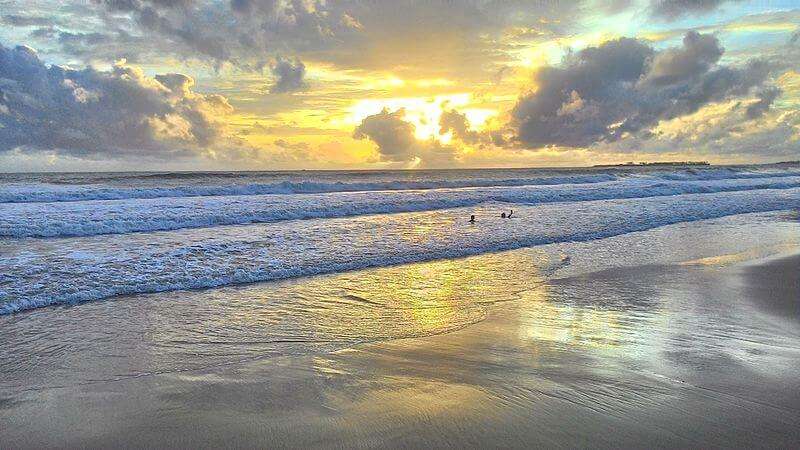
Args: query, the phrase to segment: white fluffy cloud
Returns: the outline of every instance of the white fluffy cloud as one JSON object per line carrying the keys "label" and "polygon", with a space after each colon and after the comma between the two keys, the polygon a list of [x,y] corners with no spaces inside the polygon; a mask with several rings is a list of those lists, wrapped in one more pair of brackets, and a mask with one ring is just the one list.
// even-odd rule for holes
{"label": "white fluffy cloud", "polygon": [[765,110],[754,119],[750,108],[762,101],[757,98],[745,101],[734,100],[706,105],[694,113],[659,123],[646,137],[633,137],[615,142],[601,145],[599,151],[618,153],[659,154],[693,154],[700,158],[716,160],[769,162],[779,160],[796,160],[800,155],[800,112],[793,110]]}

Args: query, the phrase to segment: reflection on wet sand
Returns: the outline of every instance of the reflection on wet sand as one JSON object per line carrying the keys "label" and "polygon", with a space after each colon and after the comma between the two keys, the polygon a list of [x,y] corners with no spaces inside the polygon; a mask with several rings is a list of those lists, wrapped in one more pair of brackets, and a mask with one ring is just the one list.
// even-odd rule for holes
{"label": "reflection on wet sand", "polygon": [[[646,442],[665,447],[796,447],[800,439],[800,322],[764,305],[770,298],[755,298],[750,279],[765,280],[760,264],[744,272],[739,264],[679,264],[683,261],[744,252],[740,229],[694,224],[699,231],[680,230],[681,236],[716,234],[713,248],[686,244],[675,254],[660,254],[661,263],[630,264],[651,246],[674,240],[674,228],[576,245],[580,252],[562,245],[247,286],[134,297],[4,317],[0,331],[9,351],[0,356],[0,419],[14,420],[15,428],[0,430],[0,437],[13,448],[82,447],[503,447],[630,448]],[[796,279],[797,258],[769,267],[771,284]],[[796,225],[776,224],[772,228],[770,246],[797,235]],[[592,266],[580,264],[592,254]]]}
{"label": "reflection on wet sand", "polygon": [[46,388],[50,382],[60,385],[65,381],[92,382],[215,366],[256,358],[326,352],[360,343],[447,333],[483,320],[490,304],[515,298],[514,294],[544,283],[535,273],[549,261],[537,252],[529,251],[452,260],[444,260],[302,279],[200,291],[188,291],[124,298],[69,307],[48,308],[21,315],[4,317],[2,331],[10,353],[1,358],[7,380]]}
{"label": "reflection on wet sand", "polygon": [[[657,441],[667,447],[718,446],[780,446],[798,442],[796,428],[800,423],[800,382],[786,370],[799,368],[798,329],[787,335],[769,329],[769,319],[751,317],[735,273],[677,266],[613,271],[561,281],[561,286],[547,286],[526,293],[519,301],[498,305],[484,322],[448,335],[372,345],[328,357],[327,366],[372,382],[352,385],[348,389],[332,388],[338,400],[332,404],[338,419],[354,427],[338,437],[344,445],[367,441],[384,445],[479,445],[623,447]],[[697,316],[689,303],[716,309],[719,302],[737,299],[718,324],[710,315]],[[567,295],[589,289],[608,300],[603,308]],[[738,328],[726,321],[739,316]],[[324,377],[333,385],[340,376]]]}

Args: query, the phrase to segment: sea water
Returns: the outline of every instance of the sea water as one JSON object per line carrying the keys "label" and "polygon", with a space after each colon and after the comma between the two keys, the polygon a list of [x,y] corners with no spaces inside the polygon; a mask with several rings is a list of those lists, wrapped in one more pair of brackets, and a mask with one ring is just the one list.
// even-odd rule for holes
{"label": "sea water", "polygon": [[[395,172],[327,172],[1,175],[0,194],[0,341],[4,342],[0,370],[10,391],[96,382],[225,365],[265,357],[328,352],[363,343],[453,332],[484,320],[496,304],[527,298],[552,281],[617,267],[672,264],[722,255],[748,259],[800,246],[796,211],[800,208],[800,166],[778,166]],[[638,317],[659,318],[657,309],[625,312]],[[588,305],[604,299],[581,298]],[[499,216],[514,210],[510,220]]]}
{"label": "sea water", "polygon": [[[119,296],[225,286],[453,258],[565,242],[583,242],[676,224],[741,214],[800,209],[800,165],[712,167],[696,166],[502,170],[135,173],[0,174],[0,315],[42,307],[107,299]],[[513,218],[502,220],[499,214],[513,210]],[[476,215],[476,223],[468,223],[469,216]]]}

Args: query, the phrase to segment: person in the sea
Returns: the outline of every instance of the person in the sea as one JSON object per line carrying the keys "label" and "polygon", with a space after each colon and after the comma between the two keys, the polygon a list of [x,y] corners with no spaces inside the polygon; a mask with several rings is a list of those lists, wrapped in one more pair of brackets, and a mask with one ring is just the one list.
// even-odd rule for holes
{"label": "person in the sea", "polygon": [[507,218],[511,218],[513,214],[513,210],[510,210],[510,212],[507,217]]}
{"label": "person in the sea", "polygon": [[475,215],[471,215],[469,222],[470,223],[475,223]]}
{"label": "person in the sea", "polygon": [[511,218],[512,214],[513,216],[513,211],[512,209],[508,215],[504,212],[501,213],[501,218]]}

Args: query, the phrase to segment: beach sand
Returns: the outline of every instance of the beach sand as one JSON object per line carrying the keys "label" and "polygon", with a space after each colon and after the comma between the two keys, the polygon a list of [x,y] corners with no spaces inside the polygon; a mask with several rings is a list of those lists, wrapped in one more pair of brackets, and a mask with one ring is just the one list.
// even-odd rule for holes
{"label": "beach sand", "polygon": [[778,317],[800,321],[800,269],[800,256],[794,256],[771,259],[749,269],[746,275],[750,297],[759,303],[762,308]]}
{"label": "beach sand", "polygon": [[[0,448],[364,448],[797,448],[800,444],[800,328],[798,279],[800,256],[796,242],[768,254],[705,254],[674,263],[628,265],[596,271],[569,273],[519,287],[488,307],[482,320],[434,335],[350,345],[327,352],[300,352],[207,367],[123,376],[118,360],[144,364],[158,356],[150,336],[162,325],[155,320],[140,334],[141,349],[123,358],[119,335],[109,330],[106,350],[53,360],[32,361],[13,385],[0,388]],[[124,299],[6,317],[6,331],[17,321],[34,321],[38,315],[89,314],[129,304]],[[23,379],[38,373],[51,373],[66,366],[86,369],[71,369],[42,385]],[[419,321],[441,322],[437,308],[408,310]],[[513,265],[522,265],[527,249],[499,255]],[[118,378],[93,379],[92,373],[105,363]],[[478,263],[497,256],[486,255],[470,260]],[[76,324],[69,337],[85,332]],[[497,289],[514,284],[504,278]],[[4,359],[6,369],[16,362]],[[698,246],[686,245],[689,254]]]}

